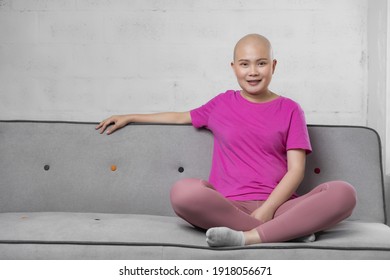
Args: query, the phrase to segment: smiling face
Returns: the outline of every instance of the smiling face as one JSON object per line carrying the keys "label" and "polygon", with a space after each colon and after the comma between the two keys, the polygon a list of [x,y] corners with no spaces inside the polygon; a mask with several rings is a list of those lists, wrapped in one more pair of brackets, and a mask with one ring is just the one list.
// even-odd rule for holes
{"label": "smiling face", "polygon": [[273,59],[272,50],[270,43],[265,37],[255,34],[244,36],[236,45],[234,53],[234,60],[231,65],[235,73],[238,82],[242,90],[241,92],[244,97],[251,101],[258,102],[263,102],[271,99],[276,95],[269,91],[268,87],[271,81],[276,65],[276,60]]}

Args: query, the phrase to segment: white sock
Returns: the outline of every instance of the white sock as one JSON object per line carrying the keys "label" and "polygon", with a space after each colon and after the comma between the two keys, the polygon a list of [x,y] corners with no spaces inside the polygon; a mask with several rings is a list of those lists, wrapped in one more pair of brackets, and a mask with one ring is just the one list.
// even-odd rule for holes
{"label": "white sock", "polygon": [[316,238],[315,234],[312,234],[310,235],[298,238],[291,240],[294,242],[303,242],[307,243],[309,242],[313,242],[317,239]]}
{"label": "white sock", "polygon": [[215,227],[208,230],[207,229],[206,235],[207,239],[206,240],[209,246],[213,247],[234,246],[244,246],[245,244],[245,240],[244,233],[241,231],[236,231],[226,227]]}

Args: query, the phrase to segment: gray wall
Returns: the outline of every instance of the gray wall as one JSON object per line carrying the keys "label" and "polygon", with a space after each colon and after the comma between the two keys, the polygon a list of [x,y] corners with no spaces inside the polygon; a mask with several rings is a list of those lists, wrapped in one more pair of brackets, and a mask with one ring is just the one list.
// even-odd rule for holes
{"label": "gray wall", "polygon": [[150,112],[170,110],[187,110],[200,105],[221,91],[238,88],[230,66],[234,44],[245,34],[254,32],[266,35],[273,43],[278,64],[271,89],[299,101],[305,110],[310,123],[363,125],[367,123],[367,68],[368,64],[367,35],[368,0],[310,0],[304,1],[279,0],[275,1],[261,0],[159,0],[69,0],[2,0],[0,4],[0,119],[43,119],[97,121],[108,115],[133,112]]}

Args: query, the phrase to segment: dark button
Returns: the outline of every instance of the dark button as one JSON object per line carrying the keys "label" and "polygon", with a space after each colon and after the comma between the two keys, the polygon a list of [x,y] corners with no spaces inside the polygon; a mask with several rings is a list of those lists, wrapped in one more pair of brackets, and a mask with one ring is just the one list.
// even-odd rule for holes
{"label": "dark button", "polygon": [[183,167],[179,167],[178,170],[178,172],[183,173],[184,172],[184,168]]}
{"label": "dark button", "polygon": [[49,165],[45,165],[44,168],[45,171],[47,171],[51,168],[50,167]]}
{"label": "dark button", "polygon": [[319,174],[321,172],[320,167],[319,169],[318,167],[314,169],[314,173]]}

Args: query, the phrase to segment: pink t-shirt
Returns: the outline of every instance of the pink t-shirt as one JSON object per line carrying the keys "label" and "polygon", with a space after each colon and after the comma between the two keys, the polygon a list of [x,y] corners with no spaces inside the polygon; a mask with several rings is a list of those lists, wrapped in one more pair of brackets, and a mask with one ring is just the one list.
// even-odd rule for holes
{"label": "pink t-shirt", "polygon": [[212,131],[214,138],[214,144],[212,164],[209,181],[222,195],[231,200],[266,200],[276,186],[287,172],[287,149],[304,149],[308,154],[312,151],[303,110],[299,105],[290,99],[281,96],[271,101],[263,103],[253,103],[241,96],[240,91],[230,90],[215,97],[204,105],[190,112],[193,126],[197,128],[204,127]]}

